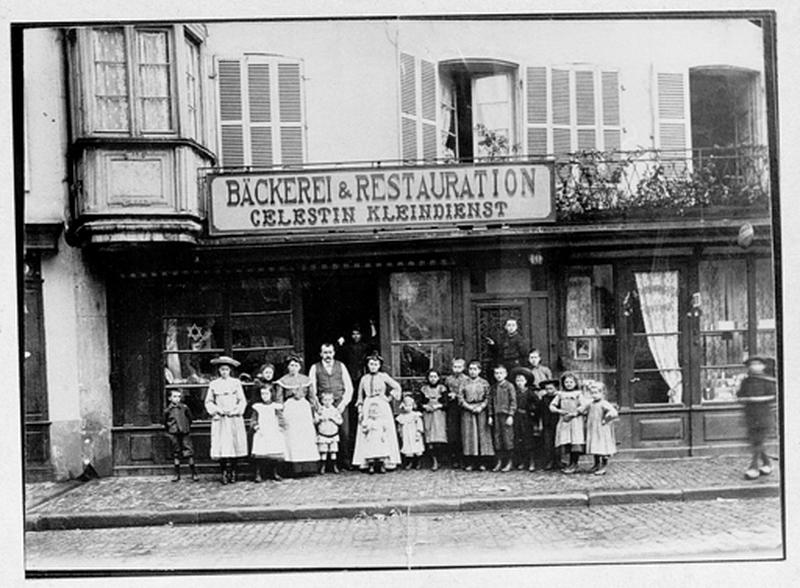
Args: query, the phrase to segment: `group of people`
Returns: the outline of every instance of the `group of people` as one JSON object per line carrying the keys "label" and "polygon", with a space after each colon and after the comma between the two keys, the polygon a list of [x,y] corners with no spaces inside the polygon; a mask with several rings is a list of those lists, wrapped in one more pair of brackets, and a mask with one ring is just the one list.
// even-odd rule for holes
{"label": "group of people", "polygon": [[[450,373],[443,377],[435,368],[428,371],[425,383],[416,392],[403,391],[400,384],[382,369],[384,361],[376,351],[366,357],[364,374],[352,379],[347,366],[335,358],[335,346],[326,342],[320,348],[320,361],[311,366],[308,375],[302,373],[303,359],[293,354],[286,361],[287,373],[275,381],[275,365],[263,364],[255,380],[259,398],[251,407],[252,439],[249,450],[244,415],[248,404],[241,381],[230,372],[241,364],[227,355],[213,359],[219,374],[208,386],[204,407],[211,418],[210,457],[220,463],[222,484],[236,482],[237,460],[250,455],[257,483],[268,477],[279,482],[284,474],[324,473],[352,467],[371,473],[382,473],[399,467],[420,468],[422,456],[429,456],[431,470],[438,470],[443,459],[453,468],[501,471],[525,469],[561,470],[565,475],[577,472],[581,454],[593,455],[592,474],[605,475],[609,457],[616,453],[614,422],[618,417],[617,409],[607,400],[603,383],[592,380],[581,382],[576,374],[567,371],[555,380],[550,369],[542,365],[539,349],[527,350],[526,366],[522,364],[515,319],[508,319],[501,340],[489,342],[496,350],[492,384],[482,376],[482,363],[453,358]],[[750,479],[771,473],[771,464],[764,448],[770,401],[775,401],[774,381],[763,378],[763,359],[753,357],[746,362],[752,375],[743,382],[740,395],[746,406],[754,459],[746,475]],[[190,435],[191,415],[178,390],[172,390],[164,421],[174,457],[174,482],[180,479],[180,458],[188,458],[193,481],[197,478]]]}

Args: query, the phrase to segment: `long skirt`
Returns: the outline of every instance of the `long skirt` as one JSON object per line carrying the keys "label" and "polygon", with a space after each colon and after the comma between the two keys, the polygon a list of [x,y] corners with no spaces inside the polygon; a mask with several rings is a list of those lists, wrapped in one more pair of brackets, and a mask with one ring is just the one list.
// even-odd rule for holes
{"label": "long skirt", "polygon": [[439,409],[432,412],[424,412],[423,416],[425,439],[425,444],[440,443],[448,443],[447,432],[446,414],[443,409]]}
{"label": "long skirt", "polygon": [[[388,401],[380,397],[373,397],[365,400],[362,409],[362,414],[367,414],[369,409],[370,405],[374,404],[378,406],[378,417],[386,423],[389,447],[388,458],[384,459],[384,466],[388,469],[395,469],[401,462],[398,438],[391,406]],[[357,429],[352,464],[360,468],[366,468],[367,464],[364,452],[364,445],[366,441],[365,434],[360,426]]]}
{"label": "long skirt", "polygon": [[451,401],[447,406],[446,411],[446,429],[448,448],[451,457],[458,459],[462,454],[462,448],[463,442],[461,429],[462,409],[455,401]]}
{"label": "long skirt", "polygon": [[488,424],[487,410],[485,410],[477,414],[467,410],[462,410],[461,428],[463,447],[463,454],[467,456],[494,456],[494,450],[491,429]]}
{"label": "long skirt", "polygon": [[212,419],[210,432],[211,436],[210,451],[210,458],[215,460],[231,458],[242,457],[247,455],[247,436],[243,416],[221,416]]}
{"label": "long skirt", "polygon": [[284,406],[284,418],[286,425],[286,461],[290,463],[293,471],[297,473],[315,472],[318,466],[319,454],[317,449],[316,434],[310,404],[304,399],[298,400],[288,399]]}
{"label": "long skirt", "polygon": [[533,458],[533,421],[529,413],[523,412],[516,412],[514,416],[514,448],[516,457],[519,463],[526,462]]}

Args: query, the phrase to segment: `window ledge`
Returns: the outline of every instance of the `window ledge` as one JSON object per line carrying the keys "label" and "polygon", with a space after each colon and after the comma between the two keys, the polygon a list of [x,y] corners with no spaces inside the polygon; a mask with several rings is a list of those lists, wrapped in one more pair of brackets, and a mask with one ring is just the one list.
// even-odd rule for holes
{"label": "window ledge", "polygon": [[79,157],[82,152],[88,149],[99,148],[118,148],[123,149],[133,147],[139,149],[150,147],[157,148],[188,147],[205,159],[209,160],[209,166],[215,166],[217,162],[216,155],[208,148],[193,139],[174,136],[151,136],[137,137],[117,135],[78,136],[72,143],[70,155],[73,159]]}

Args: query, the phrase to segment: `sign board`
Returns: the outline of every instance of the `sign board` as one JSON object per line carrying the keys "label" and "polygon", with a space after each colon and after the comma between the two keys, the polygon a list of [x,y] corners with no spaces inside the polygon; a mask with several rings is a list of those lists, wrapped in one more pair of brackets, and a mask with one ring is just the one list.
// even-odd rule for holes
{"label": "sign board", "polygon": [[240,234],[281,234],[287,232],[311,232],[383,230],[473,225],[492,225],[554,221],[554,180],[552,163],[527,163],[415,166],[348,169],[317,169],[271,172],[214,173],[209,176],[209,231],[211,235]]}

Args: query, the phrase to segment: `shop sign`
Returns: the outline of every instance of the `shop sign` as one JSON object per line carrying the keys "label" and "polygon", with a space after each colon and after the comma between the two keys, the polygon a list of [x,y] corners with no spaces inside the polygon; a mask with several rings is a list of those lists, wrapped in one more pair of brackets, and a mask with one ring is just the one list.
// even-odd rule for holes
{"label": "shop sign", "polygon": [[333,231],[499,225],[551,221],[555,220],[553,167],[551,163],[506,163],[502,164],[448,165],[358,169],[319,169],[285,172],[213,173],[208,180],[210,235],[239,234],[278,234],[286,231],[326,232]]}

